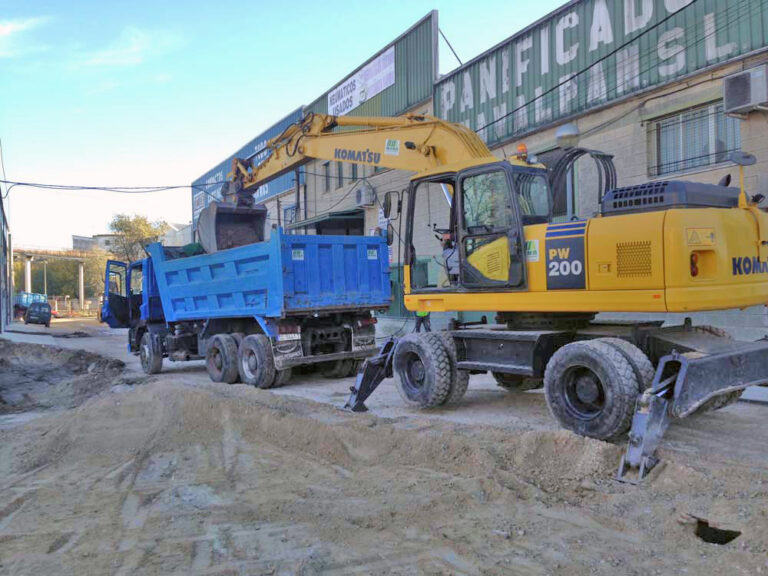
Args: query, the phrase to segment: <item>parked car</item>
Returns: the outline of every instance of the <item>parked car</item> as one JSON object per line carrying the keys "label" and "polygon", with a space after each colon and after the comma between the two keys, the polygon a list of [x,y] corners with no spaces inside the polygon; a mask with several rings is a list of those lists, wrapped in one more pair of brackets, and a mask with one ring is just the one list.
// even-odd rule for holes
{"label": "parked car", "polygon": [[36,324],[43,324],[47,327],[50,327],[51,321],[51,308],[48,303],[40,302],[31,303],[24,314],[24,323],[27,324],[31,323]]}

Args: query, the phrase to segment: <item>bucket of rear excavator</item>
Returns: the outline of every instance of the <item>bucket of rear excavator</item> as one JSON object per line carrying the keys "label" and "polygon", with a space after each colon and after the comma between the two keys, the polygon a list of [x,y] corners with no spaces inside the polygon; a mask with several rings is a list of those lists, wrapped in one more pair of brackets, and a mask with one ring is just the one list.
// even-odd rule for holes
{"label": "bucket of rear excavator", "polygon": [[218,251],[263,241],[265,236],[265,224],[268,210],[262,204],[248,207],[225,203],[213,202],[203,209],[198,217],[197,232],[198,241],[202,246],[206,253],[214,253]]}

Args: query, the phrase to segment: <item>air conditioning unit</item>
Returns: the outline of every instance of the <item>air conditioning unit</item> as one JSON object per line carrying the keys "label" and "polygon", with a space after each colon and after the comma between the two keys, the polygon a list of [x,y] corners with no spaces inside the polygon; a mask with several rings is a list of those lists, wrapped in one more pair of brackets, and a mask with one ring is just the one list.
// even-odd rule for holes
{"label": "air conditioning unit", "polygon": [[761,65],[730,76],[724,79],[724,108],[726,114],[745,114],[757,110],[768,110],[768,66]]}
{"label": "air conditioning unit", "polygon": [[375,203],[375,192],[371,185],[366,182],[359,186],[355,192],[356,196],[356,206],[359,207],[373,206]]}

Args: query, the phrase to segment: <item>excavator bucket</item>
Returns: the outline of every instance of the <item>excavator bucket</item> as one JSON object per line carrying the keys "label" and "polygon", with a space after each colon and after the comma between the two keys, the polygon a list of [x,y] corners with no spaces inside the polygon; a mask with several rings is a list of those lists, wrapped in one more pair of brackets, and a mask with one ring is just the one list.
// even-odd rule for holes
{"label": "excavator bucket", "polygon": [[197,232],[198,240],[206,253],[214,253],[218,251],[263,241],[265,234],[265,226],[267,211],[264,205],[246,206],[237,206],[233,204],[213,202],[201,211],[198,221]]}

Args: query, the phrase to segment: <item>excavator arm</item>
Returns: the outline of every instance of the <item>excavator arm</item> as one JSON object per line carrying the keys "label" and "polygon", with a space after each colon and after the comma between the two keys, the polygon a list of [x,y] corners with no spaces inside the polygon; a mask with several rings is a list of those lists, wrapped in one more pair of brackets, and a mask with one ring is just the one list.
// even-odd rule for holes
{"label": "excavator arm", "polygon": [[224,198],[241,206],[252,205],[252,192],[261,185],[314,159],[328,160],[418,172],[449,164],[493,161],[497,160],[477,134],[465,126],[446,122],[430,116],[412,115],[397,117],[367,117],[337,116],[309,113],[300,121],[287,127],[283,133],[267,142],[265,150],[268,154],[264,160],[234,158],[228,184],[224,192]]}

